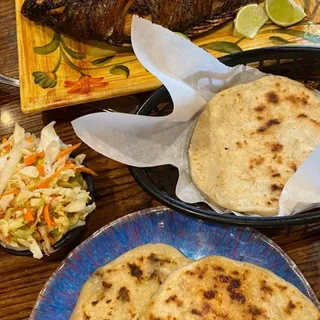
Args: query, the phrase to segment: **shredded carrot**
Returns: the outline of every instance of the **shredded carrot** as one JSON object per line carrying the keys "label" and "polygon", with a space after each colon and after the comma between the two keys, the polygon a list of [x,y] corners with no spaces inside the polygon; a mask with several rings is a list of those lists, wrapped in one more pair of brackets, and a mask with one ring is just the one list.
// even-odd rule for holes
{"label": "shredded carrot", "polygon": [[21,191],[20,190],[19,188],[15,188],[15,189],[8,191],[4,193],[0,196],[0,199],[5,196],[12,194],[16,195],[17,194]]}
{"label": "shredded carrot", "polygon": [[43,212],[44,218],[46,222],[49,227],[52,226],[56,225],[55,224],[50,218],[49,211],[49,204],[46,204],[44,207]]}
{"label": "shredded carrot", "polygon": [[33,136],[30,136],[25,139],[27,142],[33,142],[34,140]]}
{"label": "shredded carrot", "polygon": [[93,176],[98,176],[98,174],[91,169],[90,169],[86,167],[78,167],[76,170],[78,171],[87,173]]}
{"label": "shredded carrot", "polygon": [[53,174],[47,178],[40,182],[40,185],[39,183],[38,188],[42,189],[43,188],[48,188],[50,183],[52,179],[56,178],[61,172],[70,169],[74,169],[77,167],[74,165],[70,165],[72,164],[64,166],[60,169],[59,169]]}
{"label": "shredded carrot", "polygon": [[43,177],[44,175],[44,166],[43,165],[39,165],[36,167],[39,173],[39,175]]}
{"label": "shredded carrot", "polygon": [[27,208],[27,211],[24,217],[26,222],[30,222],[34,221],[34,219],[31,208]]}
{"label": "shredded carrot", "polygon": [[25,159],[24,160],[24,164],[28,166],[31,165],[36,162],[37,158],[37,156],[35,155],[31,155],[29,156]]}
{"label": "shredded carrot", "polygon": [[38,188],[42,189],[43,188],[48,188],[50,183],[52,180],[60,175],[60,173],[66,170],[73,169],[77,170],[81,172],[85,172],[90,174],[94,176],[97,176],[97,174],[92,170],[86,167],[78,167],[74,164],[68,164],[63,167],[59,169],[53,174],[39,183]]}
{"label": "shredded carrot", "polygon": [[75,145],[67,148],[61,151],[58,155],[56,159],[57,160],[58,160],[64,156],[67,155],[78,148],[79,146],[80,148],[81,143],[79,143]]}
{"label": "shredded carrot", "polygon": [[[6,150],[4,151],[9,152],[11,148],[10,144],[9,144],[3,148]],[[3,137],[2,142],[3,143],[9,142],[8,141],[7,137]]]}
{"label": "shredded carrot", "polygon": [[44,154],[43,150],[42,152],[33,154],[29,156],[24,159],[24,164],[28,166],[34,164],[37,160],[39,158],[43,158],[45,154]]}

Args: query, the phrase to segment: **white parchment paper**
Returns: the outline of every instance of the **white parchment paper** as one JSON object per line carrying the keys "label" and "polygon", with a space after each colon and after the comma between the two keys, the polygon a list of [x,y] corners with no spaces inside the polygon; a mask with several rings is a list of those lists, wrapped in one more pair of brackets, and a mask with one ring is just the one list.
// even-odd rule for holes
{"label": "white parchment paper", "polygon": [[[205,51],[193,44],[188,40],[166,29],[138,17],[134,17],[132,25],[132,43],[135,53],[141,64],[162,82],[168,90],[174,103],[174,110],[170,115],[160,118],[137,115],[105,112],[91,114],[75,120],[72,124],[75,131],[79,138],[92,148],[103,155],[125,164],[140,167],[149,167],[170,164],[178,168],[179,176],[176,191],[178,198],[188,203],[204,202],[220,213],[231,212],[212,203],[208,203],[205,197],[192,182],[190,177],[187,151],[192,133],[199,113],[216,93],[235,85],[256,80],[266,75],[255,69],[241,65],[231,68],[224,65]],[[320,207],[320,148],[317,148],[291,178],[286,185],[282,193],[279,204],[279,215],[290,215],[316,207]]]}

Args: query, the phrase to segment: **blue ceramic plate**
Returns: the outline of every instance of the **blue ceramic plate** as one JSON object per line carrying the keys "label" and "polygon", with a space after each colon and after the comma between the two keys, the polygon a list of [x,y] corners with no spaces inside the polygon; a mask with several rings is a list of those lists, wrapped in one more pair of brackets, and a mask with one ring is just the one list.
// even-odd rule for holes
{"label": "blue ceramic plate", "polygon": [[223,225],[207,221],[202,221],[192,217],[183,215],[163,207],[136,212],[115,221],[99,230],[75,249],[64,261],[59,269],[54,273],[40,293],[30,319],[37,320],[58,320],[69,319],[75,305],[82,286],[95,270],[129,250],[143,244],[160,242],[169,244],[180,250],[189,258],[198,259],[208,255],[220,255],[239,260],[253,263],[268,269],[295,285],[319,307],[319,303],[312,289],[295,264],[277,245],[268,238],[253,229]]}

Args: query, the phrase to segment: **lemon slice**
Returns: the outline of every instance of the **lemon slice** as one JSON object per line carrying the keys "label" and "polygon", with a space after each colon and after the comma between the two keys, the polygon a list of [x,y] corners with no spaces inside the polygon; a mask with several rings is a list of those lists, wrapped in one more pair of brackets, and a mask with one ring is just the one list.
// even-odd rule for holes
{"label": "lemon slice", "polygon": [[233,34],[239,36],[243,36],[247,38],[253,39],[257,34],[261,27],[265,24],[268,19],[268,17],[263,8],[255,4],[250,4],[241,8],[238,12],[234,22],[234,26],[235,28]]}
{"label": "lemon slice", "polygon": [[266,10],[269,17],[275,24],[285,27],[290,26],[299,22],[304,19],[306,15],[302,7],[294,2],[293,0],[266,0]]}

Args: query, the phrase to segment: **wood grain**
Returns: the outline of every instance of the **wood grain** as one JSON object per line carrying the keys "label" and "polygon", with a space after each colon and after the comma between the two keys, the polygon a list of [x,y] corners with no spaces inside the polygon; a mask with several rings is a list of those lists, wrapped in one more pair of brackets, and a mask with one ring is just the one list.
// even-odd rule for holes
{"label": "wood grain", "polygon": [[[83,144],[80,150],[87,154],[87,164],[96,171],[99,175],[95,180],[97,195],[97,209],[92,216],[83,240],[95,231],[109,222],[134,211],[158,205],[157,201],[153,200],[140,189],[131,177],[127,167],[100,155]],[[28,319],[39,292],[52,273],[61,264],[61,258],[41,260],[15,256],[0,252],[0,320],[17,320]],[[79,141],[72,129],[70,121],[82,115],[97,111],[96,107],[112,108],[116,105],[122,112],[134,110],[147,96],[143,95],[112,100],[49,111],[42,114],[25,115],[20,111],[19,89],[0,85],[0,136],[11,134],[15,120],[28,130],[38,134],[43,126],[52,120],[56,121],[57,132],[66,143],[75,143]],[[320,298],[320,224],[311,226],[282,229],[262,230],[264,234],[269,236],[288,253],[291,258],[295,261],[310,283],[319,298]],[[18,73],[15,28],[15,21],[14,0],[9,0],[1,2],[0,11],[0,72],[10,76],[17,77]]]}

